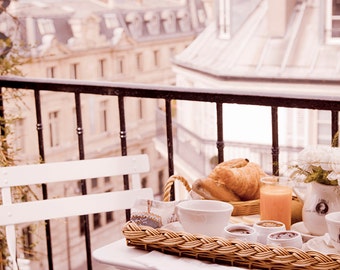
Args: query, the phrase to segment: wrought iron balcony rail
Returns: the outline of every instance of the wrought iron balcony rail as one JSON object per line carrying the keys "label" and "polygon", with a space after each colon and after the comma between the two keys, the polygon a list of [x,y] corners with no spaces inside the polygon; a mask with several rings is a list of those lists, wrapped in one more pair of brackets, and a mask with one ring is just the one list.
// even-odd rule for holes
{"label": "wrought iron balcony rail", "polygon": [[[74,80],[40,79],[16,77],[0,77],[0,88],[20,89],[34,91],[37,133],[39,145],[39,154],[43,161],[45,157],[42,128],[42,111],[40,94],[45,91],[50,91],[62,93],[74,93],[74,99],[77,123],[78,144],[79,158],[84,159],[84,149],[83,128],[80,95],[87,94],[114,96],[118,97],[121,155],[127,155],[126,121],[125,114],[128,109],[124,104],[124,97],[152,98],[164,101],[165,113],[165,122],[161,124],[165,130],[168,161],[168,172],[171,176],[174,172],[174,156],[173,119],[171,103],[174,100],[186,100],[194,102],[200,101],[214,103],[216,107],[217,128],[216,141],[216,151],[219,163],[224,160],[224,151],[225,144],[223,132],[223,104],[237,104],[266,106],[271,108],[271,112],[272,156],[272,172],[278,175],[279,153],[280,147],[278,137],[278,107],[326,110],[331,111],[331,133],[332,139],[338,130],[338,112],[340,108],[340,94],[321,93],[321,91],[288,93],[279,92],[274,87],[271,92],[259,90],[255,91],[250,89],[241,90],[229,88],[225,89],[214,89],[190,88],[109,82],[101,82]],[[223,78],[245,82],[250,82],[262,84],[303,85],[317,87],[328,86],[335,87],[340,86],[340,80],[265,78],[260,79],[246,77],[242,78]],[[85,227],[88,268],[92,270],[89,226]],[[47,243],[49,262],[49,269],[53,269],[51,243]],[[2,100],[0,100],[0,116],[4,116]],[[81,189],[82,194],[88,193],[84,182]],[[43,185],[43,198],[47,197],[47,188]],[[49,225],[47,222],[46,237],[50,239]],[[124,178],[124,188],[129,189],[128,180]],[[172,199],[176,195],[172,191]]]}

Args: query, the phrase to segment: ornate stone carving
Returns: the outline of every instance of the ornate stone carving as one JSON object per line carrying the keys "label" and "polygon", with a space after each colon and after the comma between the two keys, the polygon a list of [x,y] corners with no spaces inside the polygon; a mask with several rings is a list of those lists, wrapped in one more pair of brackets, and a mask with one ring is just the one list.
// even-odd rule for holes
{"label": "ornate stone carving", "polygon": [[131,12],[127,14],[126,19],[125,19],[129,29],[134,37],[141,37],[143,34],[143,18],[139,13],[133,12]]}
{"label": "ornate stone carving", "polygon": [[163,25],[164,28],[166,33],[175,33],[176,31],[176,16],[175,12],[168,10],[166,10],[162,12],[161,17]]}
{"label": "ornate stone carving", "polygon": [[191,27],[190,22],[190,17],[188,11],[186,9],[182,9],[177,12],[177,18],[179,19],[179,23],[180,29],[182,32],[186,32],[190,31]]}
{"label": "ornate stone carving", "polygon": [[144,16],[144,20],[146,21],[146,25],[148,32],[152,35],[156,35],[160,34],[160,17],[158,13],[151,11],[147,12],[146,12]]}

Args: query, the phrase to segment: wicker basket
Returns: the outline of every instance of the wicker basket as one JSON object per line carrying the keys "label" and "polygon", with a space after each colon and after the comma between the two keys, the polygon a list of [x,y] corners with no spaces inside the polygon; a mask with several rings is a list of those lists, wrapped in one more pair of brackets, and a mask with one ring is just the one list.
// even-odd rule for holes
{"label": "wicker basket", "polygon": [[[232,202],[228,202],[234,206],[234,209],[232,213],[232,216],[242,216],[259,214],[260,212],[260,203],[258,199],[256,200],[242,201]],[[188,192],[190,192],[191,188],[188,182],[185,178],[181,176],[173,175],[168,180],[165,186],[164,192],[164,196],[163,200],[166,201],[170,201],[170,192],[171,188],[174,184],[175,181],[178,181],[182,183]]]}
{"label": "wicker basket", "polygon": [[168,254],[211,261],[218,264],[231,265],[252,269],[328,269],[340,269],[340,255],[335,254],[327,255],[314,251],[305,251],[295,248],[286,248],[263,245],[258,243],[247,243],[236,240],[230,240],[220,237],[210,237],[202,235],[196,235],[184,232],[176,232],[166,229],[159,228],[155,229],[148,226],[138,225],[132,221],[128,221],[124,226],[122,231],[127,241],[127,245],[136,247],[145,250],[156,250]]}

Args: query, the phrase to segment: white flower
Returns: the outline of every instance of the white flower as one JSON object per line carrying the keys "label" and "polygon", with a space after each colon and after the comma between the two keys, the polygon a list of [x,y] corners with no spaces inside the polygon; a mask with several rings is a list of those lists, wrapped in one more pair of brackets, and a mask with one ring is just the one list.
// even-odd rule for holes
{"label": "white flower", "polygon": [[317,146],[309,146],[304,149],[298,154],[297,163],[293,168],[296,168],[293,171],[292,176],[295,180],[300,181],[304,178],[304,182],[309,182],[316,181],[323,184],[332,185],[340,185],[340,170],[340,148],[327,146],[315,145]]}
{"label": "white flower", "polygon": [[299,166],[301,169],[310,173],[312,172],[312,166],[319,166],[324,170],[331,171],[332,152],[333,152],[331,147],[323,146],[309,146],[302,150],[298,155],[298,162]]}

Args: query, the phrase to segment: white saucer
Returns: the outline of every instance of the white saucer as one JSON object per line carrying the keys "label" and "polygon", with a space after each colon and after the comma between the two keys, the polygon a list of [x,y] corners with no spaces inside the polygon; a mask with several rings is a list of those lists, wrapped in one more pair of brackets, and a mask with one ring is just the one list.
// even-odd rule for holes
{"label": "white saucer", "polygon": [[312,235],[306,228],[303,222],[298,222],[291,225],[291,230],[293,230],[299,232],[301,235],[304,243],[314,238],[318,237],[320,236]]}
{"label": "white saucer", "polygon": [[311,250],[320,252],[327,255],[328,254],[338,254],[338,253],[334,247],[330,245],[327,245],[326,242],[325,236],[319,236],[317,237],[312,238],[314,239],[310,239],[306,244],[305,242],[305,247],[307,250]]}

